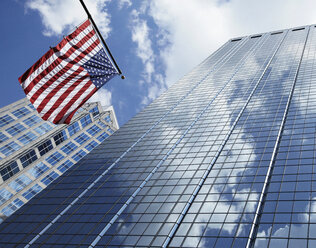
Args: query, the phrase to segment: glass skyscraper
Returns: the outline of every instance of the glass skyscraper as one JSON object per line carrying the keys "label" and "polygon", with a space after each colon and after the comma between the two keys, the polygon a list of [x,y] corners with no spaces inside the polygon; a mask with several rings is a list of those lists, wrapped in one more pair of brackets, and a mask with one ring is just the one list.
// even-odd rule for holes
{"label": "glass skyscraper", "polygon": [[316,247],[316,172],[314,168],[316,153],[315,144],[316,116],[316,29],[314,25],[231,39],[199,65],[177,82],[167,91],[81,160],[77,166],[71,168],[7,219],[0,226],[0,243],[4,247],[227,247]]}
{"label": "glass skyscraper", "polygon": [[118,129],[118,125],[113,107],[103,109],[100,103],[97,102],[84,104],[75,115],[73,120],[69,126],[65,125],[55,125],[41,119],[28,99],[24,98],[0,109],[0,223],[47,186],[69,168],[73,166],[83,157]]}

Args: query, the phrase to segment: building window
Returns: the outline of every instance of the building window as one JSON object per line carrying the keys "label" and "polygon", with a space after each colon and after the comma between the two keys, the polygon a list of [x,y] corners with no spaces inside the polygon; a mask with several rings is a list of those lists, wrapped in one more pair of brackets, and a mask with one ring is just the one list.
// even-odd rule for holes
{"label": "building window", "polygon": [[44,123],[34,129],[38,134],[42,135],[53,129],[53,127],[52,127],[48,124],[46,123]]}
{"label": "building window", "polygon": [[87,154],[85,151],[81,150],[79,150],[76,154],[71,157],[77,162],[78,161]]}
{"label": "building window", "polygon": [[69,160],[68,160],[64,162],[58,167],[58,170],[63,173],[64,172],[74,165],[74,163]]}
{"label": "building window", "polygon": [[16,110],[11,113],[18,118],[20,118],[30,113],[30,109],[29,111],[26,107],[22,107],[22,108]]}
{"label": "building window", "polygon": [[41,118],[36,115],[33,115],[27,118],[23,121],[27,126],[31,127],[40,122],[41,120]]}
{"label": "building window", "polygon": [[6,166],[2,169],[1,168],[0,173],[2,177],[3,181],[5,181],[14,175],[18,172],[19,172],[19,170],[18,165],[16,161],[13,162]]}
{"label": "building window", "polygon": [[98,121],[98,124],[104,129],[107,127],[109,126],[107,125],[103,122],[102,121]]}
{"label": "building window", "polygon": [[2,147],[0,147],[0,152],[4,154],[6,156],[8,156],[14,152],[20,149],[22,147],[15,142],[13,141],[7,144]]}
{"label": "building window", "polygon": [[26,129],[24,126],[19,123],[16,124],[6,129],[7,132],[12,136],[14,136],[23,131]]}
{"label": "building window", "polygon": [[12,193],[7,190],[3,188],[4,189],[0,189],[0,205],[1,205],[11,198],[13,195]]}
{"label": "building window", "polygon": [[33,186],[22,194],[22,195],[25,199],[30,200],[32,198],[38,193],[42,190],[42,187],[37,184],[36,184]]}
{"label": "building window", "polygon": [[47,140],[47,141],[43,143],[39,146],[38,147],[39,152],[41,156],[42,156],[48,152],[49,151],[53,149],[53,146],[51,140]]}
{"label": "building window", "polygon": [[115,133],[114,132],[110,127],[106,130],[111,134]]}
{"label": "building window", "polygon": [[11,188],[17,192],[18,192],[24,188],[33,181],[28,177],[26,175],[22,175],[20,176],[8,184]]}
{"label": "building window", "polygon": [[20,137],[19,136],[18,140],[25,145],[31,142],[32,141],[37,139],[37,137],[34,133],[30,132],[28,132],[26,133]]}
{"label": "building window", "polygon": [[5,115],[1,117],[0,118],[0,127],[2,127],[14,121],[14,119],[10,116],[6,114],[7,115]]}
{"label": "building window", "polygon": [[35,110],[34,106],[30,103],[27,105],[30,109]]}
{"label": "building window", "polygon": [[88,129],[87,128],[87,132],[91,135],[94,136],[99,132],[101,131],[101,128],[97,127],[99,126],[94,125],[92,126]]}
{"label": "building window", "polygon": [[49,164],[54,165],[63,159],[65,157],[61,154],[62,153],[56,152],[52,154],[46,158],[46,160]]}
{"label": "building window", "polygon": [[101,142],[107,138],[108,137],[110,136],[108,134],[104,132],[105,133],[103,133],[97,137],[97,140]]}
{"label": "building window", "polygon": [[41,181],[43,183],[47,186],[48,185],[52,182],[57,178],[60,176],[55,172],[53,170],[49,175],[45,176]]}
{"label": "building window", "polygon": [[4,134],[1,132],[0,133],[0,143],[1,143],[8,139],[8,137]]}
{"label": "building window", "polygon": [[5,216],[9,216],[24,204],[23,201],[22,201],[18,198],[16,199],[1,211]]}
{"label": "building window", "polygon": [[25,168],[26,167],[33,162],[38,159],[38,158],[34,150],[29,151],[27,154],[26,154],[21,157],[20,158],[20,162],[21,160],[22,166]]}
{"label": "building window", "polygon": [[106,122],[111,123],[112,121],[110,115],[107,115],[104,119]]}
{"label": "building window", "polygon": [[88,140],[89,140],[89,136],[84,133],[83,133],[79,135],[74,139],[77,143],[82,144]]}
{"label": "building window", "polygon": [[91,123],[92,123],[92,121],[89,113],[88,115],[87,115],[84,117],[80,119],[80,124],[81,122],[82,127],[84,127]]}
{"label": "building window", "polygon": [[78,132],[80,129],[79,124],[76,122],[72,124],[72,125],[68,127],[69,135],[71,136]]}
{"label": "building window", "polygon": [[35,178],[38,178],[39,177],[50,168],[42,162],[40,162],[40,163],[36,165],[27,172]]}
{"label": "building window", "polygon": [[93,108],[88,112],[91,112],[93,116],[94,117],[95,117],[99,115],[99,110],[97,106]]}
{"label": "building window", "polygon": [[70,142],[66,144],[60,149],[66,154],[69,154],[77,148],[79,147],[72,142]]}
{"label": "building window", "polygon": [[58,145],[67,139],[67,136],[65,130],[62,131],[53,137],[56,145]]}
{"label": "building window", "polygon": [[85,148],[89,151],[90,151],[99,144],[95,141],[90,142],[87,146],[86,144]]}

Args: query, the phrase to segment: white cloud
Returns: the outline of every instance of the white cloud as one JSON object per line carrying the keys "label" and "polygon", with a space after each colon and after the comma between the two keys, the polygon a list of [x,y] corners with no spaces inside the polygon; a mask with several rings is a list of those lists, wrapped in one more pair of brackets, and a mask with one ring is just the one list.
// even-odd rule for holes
{"label": "white cloud", "polygon": [[[213,39],[225,31],[215,26],[221,26],[224,24],[224,20],[214,2],[198,1],[193,1],[185,0],[180,2],[176,1],[158,0],[160,1],[152,1],[150,8],[150,13],[160,29],[159,36],[163,43],[168,43],[170,44],[161,51],[161,55],[166,67],[166,72],[167,84],[169,85],[179,79],[182,75],[190,70],[193,66],[197,64],[210,53],[213,47],[218,47],[222,42],[218,38]],[[181,8],[178,7],[181,3]]]}
{"label": "white cloud", "polygon": [[118,2],[118,6],[120,10],[121,9],[126,6],[126,7],[130,7],[132,4],[131,0],[119,0]]}
{"label": "white cloud", "polygon": [[162,49],[160,53],[166,66],[166,80],[168,85],[174,82],[200,62],[230,38],[252,34],[314,23],[316,23],[316,17],[314,13],[316,6],[316,2],[311,0],[294,0],[285,2],[281,0],[268,0],[264,1],[242,0],[232,0],[221,3],[217,0],[203,0],[199,1],[193,0],[155,0],[150,2],[150,14],[159,28],[159,37],[161,42],[169,45]]}
{"label": "white cloud", "polygon": [[[26,3],[26,10],[33,10],[38,11],[42,19],[42,22],[45,27],[43,33],[45,36],[62,35],[67,35],[69,31],[73,30],[75,26],[77,26],[87,18],[87,16],[84,11],[79,1],[69,0],[28,0]],[[109,25],[110,25],[110,16],[106,10],[106,3],[110,0],[86,0],[85,3],[94,19],[97,24],[100,31],[105,38],[107,37],[111,29]]]}
{"label": "white cloud", "polygon": [[148,83],[147,95],[143,97],[142,105],[146,105],[160,95],[162,91],[166,89],[165,84],[164,78],[160,73],[156,73],[155,68],[155,55],[152,47],[152,43],[150,37],[150,29],[148,25],[146,20],[140,17],[140,16],[146,12],[147,8],[147,4],[142,4],[139,12],[134,9],[131,13],[131,23],[132,41],[136,43],[137,47],[135,51],[136,51],[136,55],[140,58],[144,66],[143,76],[143,80],[139,81],[141,85],[145,83]]}
{"label": "white cloud", "polygon": [[105,88],[101,88],[87,101],[90,102],[100,102],[102,106],[103,107],[107,108],[107,107],[111,106],[112,98],[112,93],[106,89]]}
{"label": "white cloud", "polygon": [[154,61],[153,56],[152,43],[149,37],[149,28],[147,24],[146,20],[142,19],[139,17],[140,13],[135,10],[133,10],[131,14],[132,18],[132,29],[131,27],[132,35],[132,41],[136,43],[137,47],[136,50],[136,54],[141,60],[145,67],[146,80],[151,82],[151,76],[154,71],[154,64],[153,66]]}

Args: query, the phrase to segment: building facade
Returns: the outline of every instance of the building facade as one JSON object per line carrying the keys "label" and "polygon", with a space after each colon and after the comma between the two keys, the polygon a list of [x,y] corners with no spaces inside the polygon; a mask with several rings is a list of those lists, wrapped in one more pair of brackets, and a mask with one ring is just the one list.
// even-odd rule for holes
{"label": "building facade", "polygon": [[100,145],[42,191],[0,225],[0,243],[6,247],[311,247],[316,247],[316,191],[315,150],[316,92],[316,27],[313,25],[231,39]]}
{"label": "building facade", "polygon": [[103,110],[100,103],[86,103],[76,114],[75,118],[70,125],[55,125],[49,122],[43,121],[38,115],[36,111],[26,98],[25,98],[0,109],[0,191],[0,221],[2,221],[27,202],[39,192],[45,188],[54,180],[75,164],[82,158],[109,136],[118,129],[118,125],[113,107]]}

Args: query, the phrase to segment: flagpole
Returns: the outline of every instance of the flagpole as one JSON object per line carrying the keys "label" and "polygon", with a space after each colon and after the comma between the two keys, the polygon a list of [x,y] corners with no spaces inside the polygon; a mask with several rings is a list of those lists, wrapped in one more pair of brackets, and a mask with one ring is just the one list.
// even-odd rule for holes
{"label": "flagpole", "polygon": [[94,21],[83,0],[79,0],[87,15],[88,15],[88,19],[92,22],[92,24],[94,27],[97,33],[106,49],[118,71],[121,76],[122,79],[126,78],[122,74],[122,72],[117,64],[108,47],[104,39],[96,25]]}

